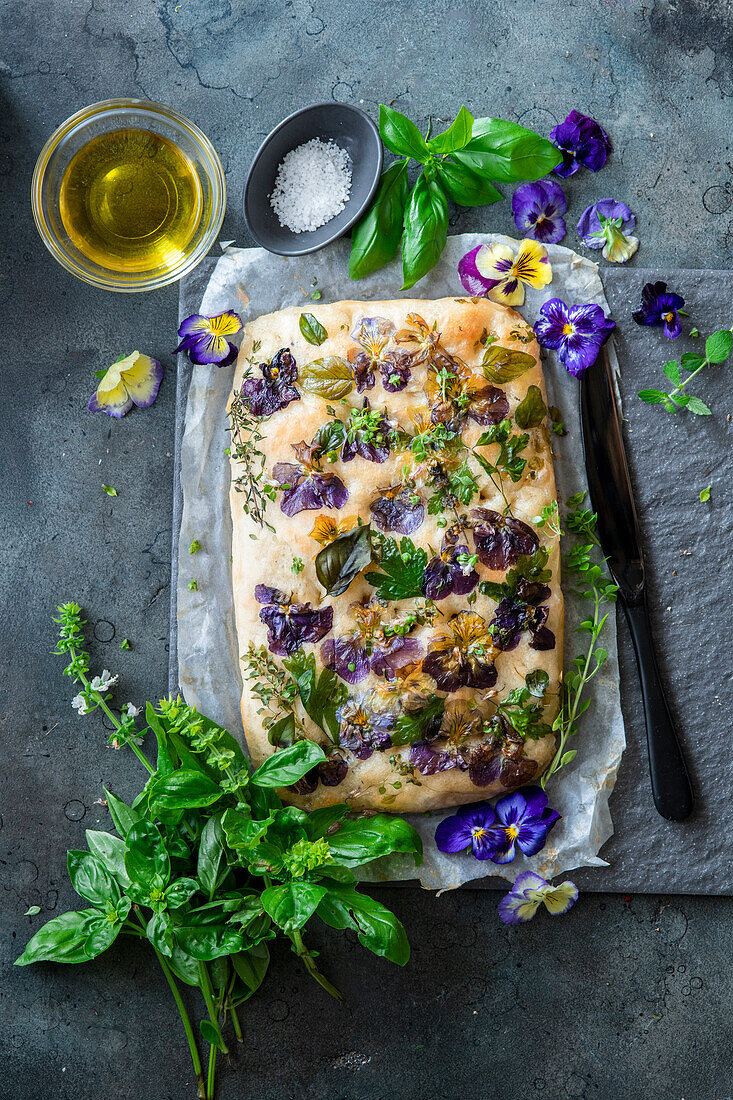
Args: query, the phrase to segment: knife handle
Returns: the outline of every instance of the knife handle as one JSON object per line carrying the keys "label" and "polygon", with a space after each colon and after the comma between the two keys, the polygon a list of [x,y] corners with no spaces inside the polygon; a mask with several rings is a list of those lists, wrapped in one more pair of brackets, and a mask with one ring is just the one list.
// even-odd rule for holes
{"label": "knife handle", "polygon": [[622,600],[633,642],[641,683],[645,716],[651,784],[654,802],[660,815],[668,820],[681,821],[693,811],[694,799],[691,782],[659,675],[652,639],[646,602],[636,606],[629,606]]}

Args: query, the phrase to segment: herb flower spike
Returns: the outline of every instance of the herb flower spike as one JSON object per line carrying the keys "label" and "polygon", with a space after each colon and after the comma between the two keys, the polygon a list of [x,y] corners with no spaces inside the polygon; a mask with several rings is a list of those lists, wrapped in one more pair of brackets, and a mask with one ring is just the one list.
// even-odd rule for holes
{"label": "herb flower spike", "polygon": [[681,333],[680,314],[685,304],[685,299],[677,293],[668,290],[666,282],[658,281],[654,283],[647,283],[642,287],[641,307],[632,313],[633,320],[639,325],[663,327],[664,335],[669,338],[677,338]]}
{"label": "herb flower spike", "polygon": [[158,361],[135,350],[130,355],[120,358],[104,372],[96,391],[89,400],[88,407],[90,412],[103,412],[115,418],[120,418],[126,415],[134,405],[140,408],[147,408],[152,405],[158,394],[163,375],[163,367]]}
{"label": "herb flower spike", "polygon": [[583,305],[568,305],[559,298],[553,298],[544,303],[540,310],[540,315],[533,327],[540,346],[556,351],[558,358],[572,375],[579,378],[596,361],[602,345],[615,327],[615,322],[608,318],[601,307],[593,304]]}
{"label": "herb flower spike", "polygon": [[592,249],[602,249],[602,256],[610,262],[624,263],[634,255],[639,247],[639,241],[637,237],[629,235],[636,225],[636,217],[627,205],[613,199],[603,199],[588,207],[582,214],[577,226],[578,234],[586,245]]}
{"label": "herb flower spike", "polygon": [[518,250],[507,244],[497,243],[479,246],[464,255],[458,265],[458,274],[464,289],[473,296],[487,296],[491,301],[510,306],[523,305],[525,297],[524,284],[540,289],[552,281],[552,271],[545,246],[534,240],[524,239],[520,244]]}
{"label": "herb flower spike", "polygon": [[236,359],[238,352],[237,346],[225,338],[241,332],[243,320],[234,311],[228,310],[218,315],[210,317],[204,315],[194,314],[184,320],[178,330],[181,341],[175,350],[179,352],[186,352],[193,363],[197,365],[215,364],[220,367],[228,366]]}
{"label": "herb flower spike", "polygon": [[578,897],[578,889],[569,879],[555,887],[536,872],[528,871],[517,876],[511,891],[500,902],[498,908],[500,918],[504,923],[513,925],[525,922],[533,918],[541,903],[552,916],[563,915],[573,906]]}

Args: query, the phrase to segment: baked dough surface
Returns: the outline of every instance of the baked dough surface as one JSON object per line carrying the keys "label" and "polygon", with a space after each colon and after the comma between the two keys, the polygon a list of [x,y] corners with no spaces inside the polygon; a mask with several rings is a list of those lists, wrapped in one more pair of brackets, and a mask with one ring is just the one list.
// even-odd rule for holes
{"label": "baked dough surface", "polygon": [[[508,721],[496,717],[497,705],[538,669],[549,676],[542,718],[551,725],[558,707],[563,641],[559,540],[552,526],[535,522],[556,500],[548,421],[521,430],[513,420],[530,387],[538,388],[546,405],[546,391],[535,336],[517,312],[484,299],[450,298],[439,300],[352,301],[285,309],[247,324],[238,360],[233,395],[247,394],[244,405],[260,439],[251,444],[260,456],[243,463],[234,444],[253,440],[251,431],[233,435],[231,507],[233,526],[232,576],[237,630],[243,663],[242,721],[255,766],[275,750],[265,727],[293,710],[295,734],[321,743],[329,757],[329,767],[281,795],[306,810],[346,801],[355,809],[417,811],[481,800],[538,778],[554,755],[553,733],[522,739]],[[473,581],[507,583],[507,568],[496,564],[496,515],[510,517],[509,557],[523,563],[534,546],[547,551],[548,588],[523,605],[525,627],[495,647],[496,631],[485,631],[495,618],[501,594],[485,595]],[[365,574],[380,572],[379,553],[386,537],[400,543],[406,537],[425,551],[435,574],[442,547],[450,578],[436,599],[420,596],[381,603]],[[375,558],[339,595],[326,595],[313,564],[330,526],[321,522],[322,543],[312,536],[318,516],[352,529],[357,517],[374,533]],[[384,462],[357,454],[347,462],[338,446],[327,454],[301,449],[336,418],[350,424],[350,411],[363,409],[364,399],[384,417],[377,443],[391,440]],[[336,735],[320,728],[306,714],[283,664],[294,654],[314,656],[318,674],[328,661],[335,670],[332,689],[344,697],[335,714]],[[526,462],[518,482],[504,475],[498,488],[476,459],[474,449],[495,465],[500,445],[475,446],[481,434],[502,418],[511,420],[511,433],[530,436],[519,456]],[[501,348],[530,355],[535,362],[515,379],[488,385],[481,366],[488,350]],[[330,399],[306,390],[319,371],[308,364],[337,356],[336,374],[356,376],[348,394]],[[446,476],[466,461],[477,489],[468,504],[456,500],[450,488],[431,504]],[[438,422],[454,443],[425,461],[411,440]],[[313,461],[318,491],[327,502],[344,493],[331,478],[339,478],[349,497],[340,507],[297,507],[312,502],[302,481],[310,471],[298,458]],[[264,526],[244,511],[248,484],[256,477],[265,502]],[[328,335],[318,347],[304,338],[299,324],[303,313],[314,316]],[[267,690],[266,666],[281,684],[291,684],[284,709]],[[355,646],[356,661],[336,660],[344,639]],[[413,720],[407,743],[394,731],[404,716]],[[450,552],[462,545],[468,552],[461,565]],[[276,352],[288,348],[296,371]],[[289,473],[274,471],[278,463],[294,464]],[[359,378],[373,385],[359,392],[354,382]],[[390,487],[400,507],[389,509]],[[283,369],[266,368],[274,356]],[[508,529],[499,522],[499,542]]]}

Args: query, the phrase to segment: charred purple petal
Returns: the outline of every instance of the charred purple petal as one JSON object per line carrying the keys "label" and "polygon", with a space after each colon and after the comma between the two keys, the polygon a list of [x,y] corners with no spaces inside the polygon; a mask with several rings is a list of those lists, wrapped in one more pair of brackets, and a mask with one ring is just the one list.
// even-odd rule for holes
{"label": "charred purple petal", "polygon": [[375,641],[371,664],[372,671],[379,676],[385,675],[389,679],[393,678],[394,671],[422,658],[424,651],[422,645],[415,639],[398,635],[381,642]]}
{"label": "charred purple petal", "polygon": [[398,392],[404,389],[410,380],[411,376],[411,356],[406,353],[393,354],[389,353],[378,364],[383,386],[387,392]]}
{"label": "charred purple petal", "polygon": [[[302,646],[304,642],[314,643],[321,640],[333,627],[333,608],[329,606],[321,609],[313,609],[309,603],[301,604],[280,603],[262,607],[259,618],[268,627],[268,645],[271,652],[281,656],[290,655]],[[257,586],[259,590],[266,586]],[[256,598],[261,599],[255,591]]]}
{"label": "charred purple petal", "polygon": [[465,760],[456,753],[448,750],[435,750],[431,745],[424,741],[418,741],[410,747],[409,762],[423,775],[430,775],[456,768],[464,771],[468,766]]}
{"label": "charred purple petal", "polygon": [[477,746],[472,750],[468,757],[468,772],[471,782],[478,787],[486,787],[500,780],[503,758],[500,749],[493,740]]}
{"label": "charred purple petal", "polygon": [[[298,480],[297,484],[283,490],[280,505],[281,511],[291,517],[304,510],[311,510],[323,508],[341,508],[348,498],[348,491],[342,480],[336,474],[326,474],[311,470],[307,475]],[[277,468],[292,465],[280,462],[273,470],[273,474],[279,481],[283,472]]]}
{"label": "charred purple petal", "polygon": [[380,495],[370,504],[370,510],[376,525],[383,533],[392,531],[404,534],[410,534],[417,530],[423,523],[425,511],[421,498],[415,490],[407,486],[399,486],[379,491]]}
{"label": "charred purple petal", "polygon": [[258,366],[262,375],[261,379],[247,378],[242,384],[240,392],[243,401],[255,416],[268,416],[284,408],[293,401],[301,399],[294,385],[297,375],[296,361],[287,347],[277,352],[269,363],[263,363]]}
{"label": "charred purple petal", "polygon": [[350,352],[348,358],[353,368],[357,391],[360,393],[373,388],[376,380],[371,360],[365,351],[359,351],[355,353]]}
{"label": "charred purple petal", "polygon": [[432,558],[424,572],[422,590],[424,595],[433,600],[440,600],[452,594],[459,595],[467,595],[473,590],[479,579],[478,573],[472,568],[467,568],[457,559],[469,557],[468,547],[464,545],[452,546],[444,540],[442,553]]}
{"label": "charred purple petal", "polygon": [[389,713],[374,712],[368,705],[353,698],[347,701],[338,713],[340,725],[339,738],[340,744],[362,760],[368,759],[375,750],[383,750],[391,746],[391,733],[394,723],[394,717]]}
{"label": "charred purple petal", "polygon": [[340,785],[346,777],[348,770],[348,763],[340,756],[335,754],[326,761],[318,765],[317,768],[320,780],[323,785],[331,787]]}
{"label": "charred purple petal", "polygon": [[488,509],[474,509],[471,513],[474,543],[479,560],[491,570],[503,571],[516,564],[520,556],[532,554],[539,547],[539,539],[531,528],[525,523],[512,517],[503,517],[498,512]]}
{"label": "charred purple petal", "polygon": [[503,651],[509,651],[517,647],[521,639],[526,607],[511,598],[507,597],[500,601],[489,627],[495,645]]}
{"label": "charred purple petal", "polygon": [[364,679],[369,673],[370,664],[365,645],[363,640],[357,633],[327,640],[321,648],[321,658],[326,667],[336,672],[343,680],[353,685]]}

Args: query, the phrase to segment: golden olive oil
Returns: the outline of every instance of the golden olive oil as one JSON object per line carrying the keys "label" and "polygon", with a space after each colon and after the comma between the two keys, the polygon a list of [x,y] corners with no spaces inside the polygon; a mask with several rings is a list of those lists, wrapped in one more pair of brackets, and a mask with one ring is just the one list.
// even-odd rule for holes
{"label": "golden olive oil", "polygon": [[194,166],[183,151],[166,138],[150,131],[138,129],[120,129],[94,137],[74,155],[62,177],[59,202],[62,222],[74,245],[88,258],[106,268],[123,274],[151,270],[169,270],[181,260],[198,225],[202,211],[202,189]]}

